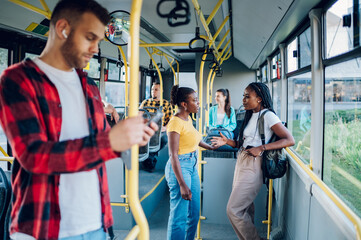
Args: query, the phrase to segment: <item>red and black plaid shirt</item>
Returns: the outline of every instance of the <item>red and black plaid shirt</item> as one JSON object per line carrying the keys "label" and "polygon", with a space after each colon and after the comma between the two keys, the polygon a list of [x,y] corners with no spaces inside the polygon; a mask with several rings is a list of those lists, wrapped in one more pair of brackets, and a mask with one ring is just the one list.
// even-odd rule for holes
{"label": "red and black plaid shirt", "polygon": [[71,173],[96,169],[99,177],[103,226],[109,228],[113,223],[105,165],[105,160],[112,159],[120,156],[111,150],[108,136],[109,130],[104,113],[103,107],[97,86],[93,80],[87,77],[85,73],[78,71],[86,101],[90,136],[78,139],[59,142],[62,119],[62,112],[60,99],[56,87],[38,67],[34,62],[29,59],[21,63],[12,66],[3,72],[0,82],[0,121],[12,148],[15,159],[13,164],[12,177],[13,199],[11,217],[12,221],[10,230],[11,234],[15,232],[21,232],[32,236],[38,239],[58,239],[60,221],[59,196],[59,182],[61,173]]}

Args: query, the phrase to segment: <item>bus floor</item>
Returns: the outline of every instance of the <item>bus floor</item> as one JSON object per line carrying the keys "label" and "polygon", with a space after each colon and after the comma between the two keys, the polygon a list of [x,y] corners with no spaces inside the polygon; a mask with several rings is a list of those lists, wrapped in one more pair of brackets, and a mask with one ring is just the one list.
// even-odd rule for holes
{"label": "bus floor", "polygon": [[[157,207],[154,212],[148,220],[150,229],[150,240],[165,240],[167,233],[167,225],[169,213],[169,196],[168,191]],[[236,240],[238,239],[229,223],[223,224],[224,225],[218,224],[207,223],[206,221],[202,221],[201,228],[201,238],[204,240]],[[125,239],[125,238],[129,232],[128,230],[116,230],[114,232],[117,240]],[[265,238],[267,229],[263,227],[263,228],[258,230],[261,236]]]}

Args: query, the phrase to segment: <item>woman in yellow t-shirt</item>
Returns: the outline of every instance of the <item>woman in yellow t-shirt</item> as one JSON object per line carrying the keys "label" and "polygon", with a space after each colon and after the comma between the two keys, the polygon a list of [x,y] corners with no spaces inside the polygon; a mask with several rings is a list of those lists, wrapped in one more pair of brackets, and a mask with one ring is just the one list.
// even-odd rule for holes
{"label": "woman in yellow t-shirt", "polygon": [[199,146],[211,150],[217,148],[202,142],[202,136],[194,127],[189,113],[198,113],[199,105],[197,94],[193,89],[176,85],[171,89],[171,103],[178,106],[179,111],[171,118],[167,126],[169,150],[170,157],[165,168],[165,174],[170,193],[170,214],[168,223],[167,238],[169,240],[182,239],[192,240],[194,239],[199,218],[200,208],[200,182],[197,170],[197,164],[196,151]]}

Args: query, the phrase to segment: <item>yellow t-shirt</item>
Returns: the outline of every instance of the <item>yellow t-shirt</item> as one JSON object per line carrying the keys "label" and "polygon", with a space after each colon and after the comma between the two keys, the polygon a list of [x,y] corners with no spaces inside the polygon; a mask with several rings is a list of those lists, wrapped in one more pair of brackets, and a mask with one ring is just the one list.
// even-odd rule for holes
{"label": "yellow t-shirt", "polygon": [[175,132],[179,134],[180,134],[178,155],[179,154],[180,155],[192,152],[196,150],[200,141],[201,141],[202,137],[202,136],[194,127],[192,123],[192,119],[188,116],[188,121],[183,120],[180,118],[176,116],[172,116],[167,126],[167,132]]}

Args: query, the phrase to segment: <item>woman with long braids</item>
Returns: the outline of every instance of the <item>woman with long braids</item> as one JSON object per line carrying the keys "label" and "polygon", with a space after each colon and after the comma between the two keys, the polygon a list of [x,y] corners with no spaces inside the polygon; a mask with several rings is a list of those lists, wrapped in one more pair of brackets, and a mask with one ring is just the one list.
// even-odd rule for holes
{"label": "woman with long braids", "polygon": [[[255,82],[248,85],[244,92],[243,103],[246,113],[244,121],[242,125],[238,141],[228,139],[224,136],[220,137],[216,137],[212,139],[212,144],[218,147],[227,144],[233,147],[239,148],[234,175],[232,190],[227,206],[227,214],[233,228],[239,239],[260,239],[253,223],[254,213],[254,206],[253,202],[257,195],[263,183],[263,176],[261,167],[262,155],[263,151],[267,150],[278,149],[294,145],[294,141],[293,137],[275,114],[272,101],[268,87],[264,83]],[[263,145],[258,131],[258,119],[265,110],[270,110],[264,114],[265,134],[265,140],[266,144]],[[274,132],[280,139],[272,143],[268,143]]]}
{"label": "woman with long braids", "polygon": [[233,132],[237,125],[236,121],[235,112],[234,108],[231,105],[230,95],[228,89],[218,89],[216,92],[215,98],[217,105],[214,106],[210,108],[209,113],[209,129],[211,130],[217,128],[223,128],[229,131],[229,134],[225,135],[228,139],[233,139]]}
{"label": "woman with long braids", "polygon": [[170,120],[167,127],[169,150],[170,157],[166,165],[165,172],[165,176],[169,187],[170,195],[170,212],[168,224],[167,237],[168,240],[192,240],[194,239],[199,218],[200,208],[200,181],[197,170],[197,162],[196,151],[199,146],[211,150],[217,148],[201,141],[202,135],[194,127],[189,113],[198,113],[199,105],[197,94],[193,89],[185,87],[180,87],[176,84],[171,91],[171,101],[172,105],[177,105],[179,110]]}

